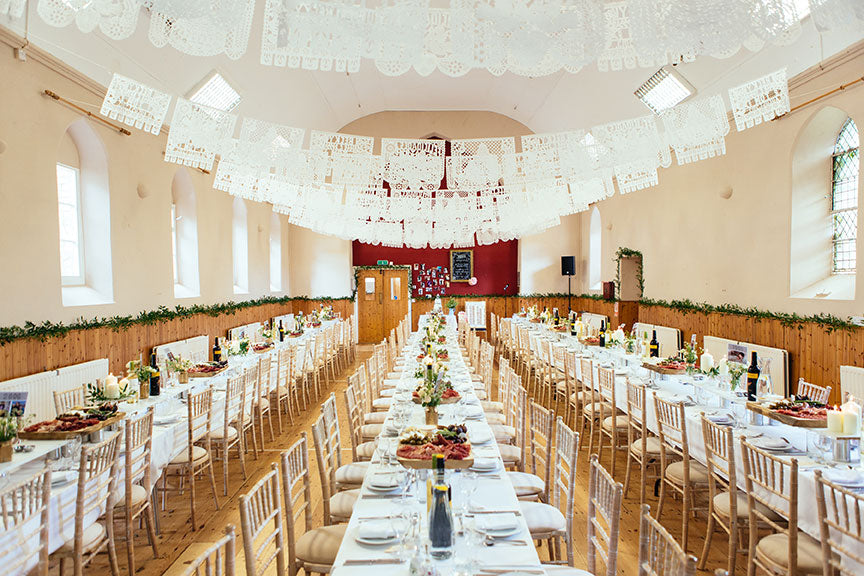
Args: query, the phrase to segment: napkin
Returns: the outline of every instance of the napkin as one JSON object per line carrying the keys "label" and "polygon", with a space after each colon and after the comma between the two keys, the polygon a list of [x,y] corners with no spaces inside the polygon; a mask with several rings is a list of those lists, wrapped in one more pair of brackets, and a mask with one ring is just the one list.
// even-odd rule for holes
{"label": "napkin", "polygon": [[731,417],[729,413],[725,412],[718,412],[714,413],[711,413],[706,416],[711,422],[718,423],[727,423],[731,421]]}
{"label": "napkin", "polygon": [[785,449],[789,447],[790,445],[786,439],[777,437],[765,437],[758,441],[753,443],[767,450],[774,450]]}
{"label": "napkin", "polygon": [[489,429],[475,428],[470,428],[468,433],[469,439],[472,444],[484,444],[491,441],[493,437]]}
{"label": "napkin", "polygon": [[475,525],[482,531],[490,531],[497,532],[515,529],[518,527],[515,514],[509,513],[492,513],[475,516]]}
{"label": "napkin", "polygon": [[475,470],[492,470],[497,469],[498,465],[497,459],[493,458],[475,458],[474,462],[472,466]]}
{"label": "napkin", "polygon": [[824,476],[830,481],[843,486],[858,486],[864,484],[864,477],[858,472],[854,470],[832,469],[823,471]]}
{"label": "napkin", "polygon": [[375,473],[370,479],[370,485],[379,489],[394,488],[399,487],[402,476],[400,473]]}
{"label": "napkin", "polygon": [[361,522],[358,528],[358,537],[367,540],[385,540],[395,538],[396,534],[394,529],[392,523],[386,520],[373,520],[371,521]]}
{"label": "napkin", "polygon": [[465,413],[465,419],[479,419],[483,417],[483,411],[481,407],[474,405],[476,406],[470,406],[466,408]]}

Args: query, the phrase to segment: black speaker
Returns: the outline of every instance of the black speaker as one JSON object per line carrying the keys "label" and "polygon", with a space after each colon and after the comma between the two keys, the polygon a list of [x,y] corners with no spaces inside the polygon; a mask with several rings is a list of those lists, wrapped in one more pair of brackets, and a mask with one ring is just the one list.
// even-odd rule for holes
{"label": "black speaker", "polygon": [[561,256],[561,276],[575,276],[575,256]]}

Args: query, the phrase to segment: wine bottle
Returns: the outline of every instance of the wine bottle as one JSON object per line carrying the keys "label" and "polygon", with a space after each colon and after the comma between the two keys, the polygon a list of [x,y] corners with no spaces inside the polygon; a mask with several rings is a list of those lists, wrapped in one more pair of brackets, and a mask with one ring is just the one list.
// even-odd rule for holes
{"label": "wine bottle", "polygon": [[160,373],[156,358],[156,352],[154,348],[151,352],[150,361],[150,365],[155,371],[155,373],[151,374],[150,381],[150,396],[160,396]]}
{"label": "wine bottle", "polygon": [[649,357],[659,357],[659,343],[657,339],[656,328],[652,334],[652,338],[649,344]]}
{"label": "wine bottle", "polygon": [[757,360],[757,351],[751,351],[751,363],[747,371],[747,393],[748,401],[756,401],[758,397],[758,384],[760,375],[760,371]]}
{"label": "wine bottle", "polygon": [[214,362],[220,362],[222,358],[222,352],[218,336],[214,340],[214,344],[212,352]]}
{"label": "wine bottle", "polygon": [[606,347],[605,346],[605,321],[601,321],[601,325],[599,333],[599,346],[602,348]]}
{"label": "wine bottle", "polygon": [[280,342],[284,342],[285,332],[282,320],[280,320],[279,323],[279,329],[278,327],[279,333],[279,338]]}
{"label": "wine bottle", "polygon": [[447,495],[448,489],[447,485],[435,485],[433,491],[433,501],[429,513],[429,538],[431,545],[431,556],[437,560],[448,559],[452,556],[453,536],[453,524],[450,504]]}

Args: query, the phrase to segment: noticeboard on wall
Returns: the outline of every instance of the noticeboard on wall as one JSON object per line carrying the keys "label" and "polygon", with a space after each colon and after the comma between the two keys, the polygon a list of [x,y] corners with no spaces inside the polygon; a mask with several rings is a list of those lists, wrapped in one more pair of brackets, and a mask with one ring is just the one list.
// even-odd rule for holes
{"label": "noticeboard on wall", "polygon": [[450,262],[451,282],[468,282],[473,276],[473,250],[450,250]]}

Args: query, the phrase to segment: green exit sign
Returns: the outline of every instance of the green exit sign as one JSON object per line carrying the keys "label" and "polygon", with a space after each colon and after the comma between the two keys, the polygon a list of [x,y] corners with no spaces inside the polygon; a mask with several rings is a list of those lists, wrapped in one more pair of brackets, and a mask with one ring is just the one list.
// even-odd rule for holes
{"label": "green exit sign", "polygon": [[378,260],[377,263],[377,265],[389,265],[389,261],[387,260]]}

